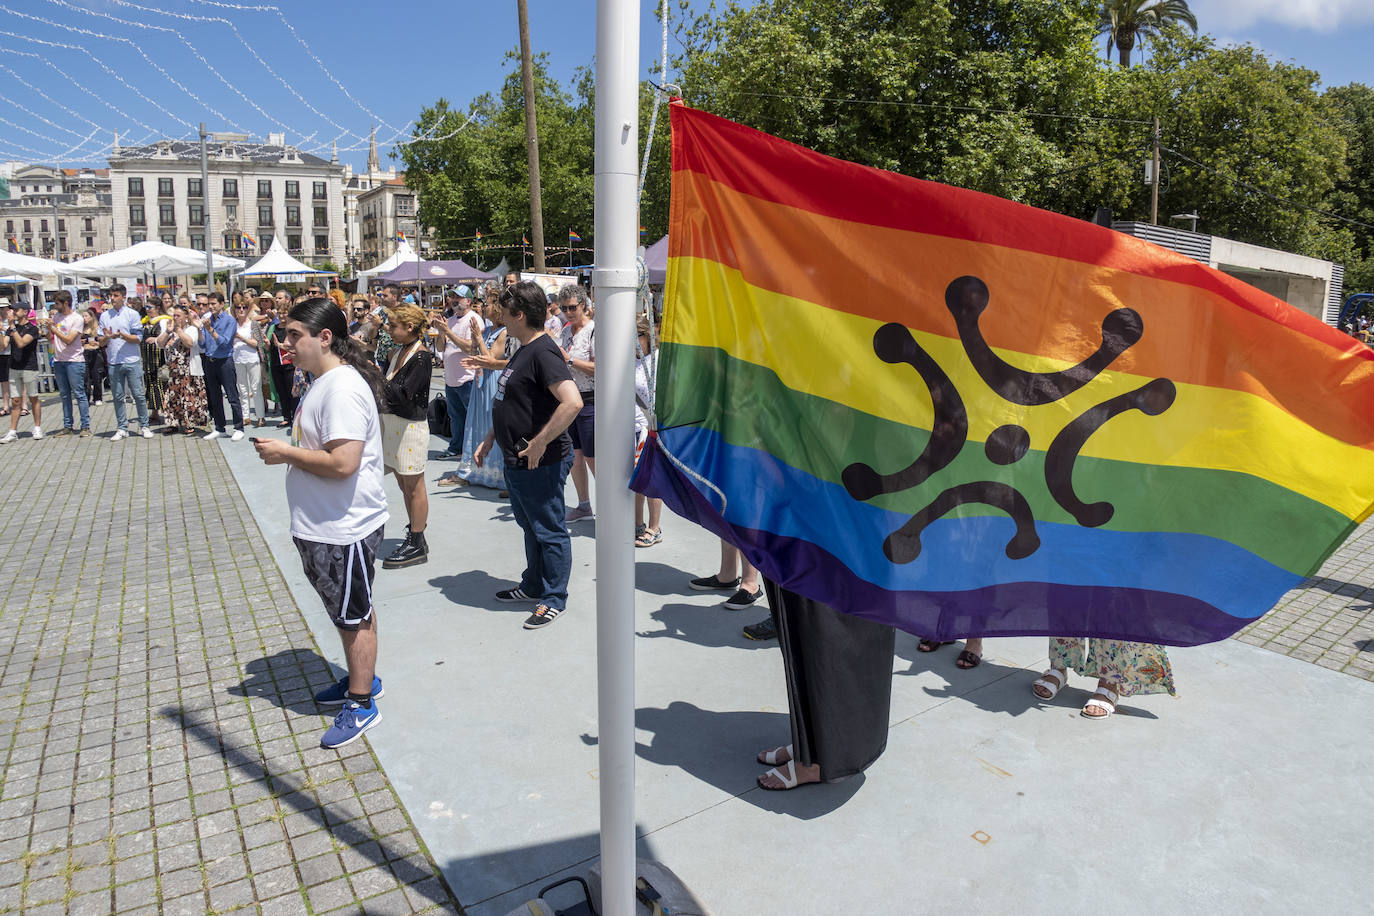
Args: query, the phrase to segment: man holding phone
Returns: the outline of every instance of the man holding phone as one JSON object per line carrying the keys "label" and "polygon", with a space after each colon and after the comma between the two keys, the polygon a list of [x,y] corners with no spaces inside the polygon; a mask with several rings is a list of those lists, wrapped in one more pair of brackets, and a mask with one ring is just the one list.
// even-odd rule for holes
{"label": "man holding phone", "polygon": [[497,592],[496,599],[505,602],[533,602],[537,606],[523,624],[526,629],[540,629],[557,619],[566,608],[571,561],[570,538],[565,520],[564,488],[572,463],[572,450],[567,428],[583,404],[559,346],[542,329],[547,315],[547,297],[536,283],[520,282],[502,292],[500,300],[508,330],[521,344],[498,379],[493,409],[493,428],[472,455],[479,468],[497,441],[506,457],[505,477],[515,519],[524,532],[526,567],[517,587]]}

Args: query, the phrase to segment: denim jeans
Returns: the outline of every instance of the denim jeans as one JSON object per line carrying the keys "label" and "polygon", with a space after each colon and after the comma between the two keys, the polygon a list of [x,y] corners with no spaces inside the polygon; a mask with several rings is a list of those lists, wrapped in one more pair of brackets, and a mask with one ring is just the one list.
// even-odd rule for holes
{"label": "denim jeans", "polygon": [[61,399],[63,414],[63,427],[69,430],[73,428],[72,400],[74,395],[79,409],[80,429],[90,429],[88,401],[85,382],[86,364],[84,359],[76,361],[54,361],[53,366],[56,383]]}
{"label": "denim jeans", "polygon": [[523,531],[527,565],[520,582],[520,589],[551,608],[566,609],[571,562],[570,536],[565,521],[566,506],[564,496],[566,480],[572,466],[571,454],[559,464],[527,469],[507,467],[505,471],[506,483],[514,516]]}
{"label": "denim jeans", "polygon": [[470,381],[458,386],[445,385],[445,400],[450,429],[450,436],[448,451],[457,454],[462,452],[467,411],[474,384]]}
{"label": "denim jeans", "polygon": [[119,430],[127,431],[127,422],[125,404],[126,391],[133,396],[141,428],[148,428],[148,408],[144,390],[142,364],[140,360],[123,363],[117,363],[109,366],[110,381],[117,426]]}
{"label": "denim jeans", "polygon": [[202,360],[209,411],[216,430],[222,433],[226,431],[226,421],[222,399],[227,398],[231,408],[233,427],[239,431],[243,431],[243,415],[239,397],[235,367],[230,358],[218,358],[203,356]]}

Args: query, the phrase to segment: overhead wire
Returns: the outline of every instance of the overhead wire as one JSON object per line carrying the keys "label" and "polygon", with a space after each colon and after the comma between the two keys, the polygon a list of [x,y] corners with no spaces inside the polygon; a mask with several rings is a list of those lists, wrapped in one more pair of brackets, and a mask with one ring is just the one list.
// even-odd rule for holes
{"label": "overhead wire", "polygon": [[[24,79],[17,71],[5,64],[0,64],[0,70],[8,73],[14,80],[50,103],[66,112],[70,115],[98,129],[104,129],[100,125],[81,114],[49,96],[40,88]],[[6,49],[0,49],[1,53]]]}
{"label": "overhead wire", "polygon": [[201,5],[240,11],[269,12],[275,13],[285,27],[315,62],[330,81],[334,83],[346,97],[371,118],[387,127],[397,131],[397,136],[407,128],[398,129],[365,106],[352,95],[343,83],[339,81],[312,49],[301,37],[279,7],[268,5],[257,5],[249,6],[212,0],[190,0]]}
{"label": "overhead wire", "polygon": [[[38,54],[0,46],[0,53],[6,53],[33,58],[52,69],[78,89],[100,102],[122,117],[143,129],[156,132],[153,127],[119,108],[95,93],[43,56]],[[77,116],[93,124],[89,120],[78,114]]]}
{"label": "overhead wire", "polygon": [[160,10],[135,3],[130,0],[107,0],[118,6],[137,9],[187,21],[221,24],[230,29],[240,43],[269,74],[303,105],[315,115],[343,133],[361,138],[360,134],[350,130],[331,118],[308,101],[292,84],[288,82],[267,63],[253,46],[245,38],[232,20],[218,16],[204,16],[174,11]]}
{"label": "overhead wire", "polygon": [[181,118],[130,84],[118,73],[107,65],[99,58],[83,46],[53,41],[19,34],[0,29],[0,36],[8,37],[56,48],[79,51],[85,54],[102,69],[115,79],[169,118],[189,128],[194,127],[191,123]]}
{"label": "overhead wire", "polygon": [[130,39],[65,24],[32,14],[18,12],[0,3],[0,10],[59,29],[107,41],[117,41],[131,46],[148,64],[159,72],[173,85],[201,106],[231,126],[243,131],[243,127],[206,102],[174,77],[164,68],[153,60],[137,43]]}
{"label": "overhead wire", "polygon": [[[76,11],[93,15],[121,24],[143,29],[168,33],[176,37],[206,68],[210,73],[268,120],[285,130],[294,130],[285,123],[271,115],[256,102],[223,76],[197,47],[187,39],[183,33],[173,28],[128,20],[97,10],[79,6],[64,0],[46,0],[46,2]],[[160,15],[168,15],[167,11],[148,8],[148,12],[155,12]]]}

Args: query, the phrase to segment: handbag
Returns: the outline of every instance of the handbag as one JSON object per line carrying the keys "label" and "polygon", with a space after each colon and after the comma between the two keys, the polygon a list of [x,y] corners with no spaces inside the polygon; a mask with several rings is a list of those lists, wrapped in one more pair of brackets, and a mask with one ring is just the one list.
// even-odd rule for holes
{"label": "handbag", "polygon": [[431,401],[427,409],[427,417],[428,427],[431,434],[446,438],[451,437],[451,429],[448,416],[445,394],[438,394]]}

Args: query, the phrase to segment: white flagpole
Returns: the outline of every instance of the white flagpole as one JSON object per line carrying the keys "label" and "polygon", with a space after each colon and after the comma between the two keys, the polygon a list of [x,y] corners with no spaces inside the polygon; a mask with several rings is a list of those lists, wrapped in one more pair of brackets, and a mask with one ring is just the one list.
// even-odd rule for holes
{"label": "white flagpole", "polygon": [[636,848],[634,801],[635,729],[633,493],[627,488],[632,464],[636,286],[639,0],[597,0],[595,163],[595,267],[593,275],[598,330],[596,388],[598,472],[596,553],[599,765],[602,886],[602,912],[608,916],[632,916],[635,909]]}

